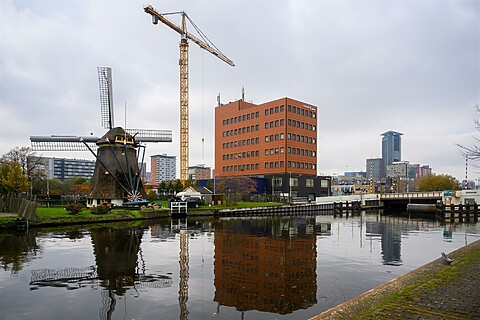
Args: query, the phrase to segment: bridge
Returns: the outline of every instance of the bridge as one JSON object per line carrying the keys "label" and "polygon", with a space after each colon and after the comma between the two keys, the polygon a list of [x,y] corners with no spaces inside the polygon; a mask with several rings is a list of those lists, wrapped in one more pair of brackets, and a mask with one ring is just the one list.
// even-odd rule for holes
{"label": "bridge", "polygon": [[436,205],[439,201],[444,205],[448,206],[453,205],[457,206],[462,205],[469,205],[480,204],[480,190],[464,190],[450,191],[445,191],[414,192],[402,193],[367,194],[361,194],[340,196],[318,197],[316,199],[316,204],[340,203],[344,204],[347,203],[360,202],[362,207],[367,207],[382,206],[386,209],[403,210],[407,209],[407,205],[410,204]]}
{"label": "bridge", "polygon": [[428,204],[435,205],[438,201],[444,202],[444,191],[431,191],[429,192],[419,192],[397,193],[389,193],[380,195],[380,199],[383,204],[384,208],[388,210],[392,210],[398,209],[403,210],[407,209],[407,204]]}

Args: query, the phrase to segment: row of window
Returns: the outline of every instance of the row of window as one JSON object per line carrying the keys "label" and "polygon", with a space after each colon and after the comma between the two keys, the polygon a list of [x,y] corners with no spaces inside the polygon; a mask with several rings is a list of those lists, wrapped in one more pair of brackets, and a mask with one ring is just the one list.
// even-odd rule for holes
{"label": "row of window", "polygon": [[[223,126],[236,123],[244,121],[248,121],[254,119],[259,118],[259,111],[255,112],[249,113],[239,116],[238,116],[223,120]],[[288,105],[288,112],[295,113],[304,116],[316,119],[316,113],[310,110],[304,108]],[[273,107],[265,109],[265,116],[271,115],[276,113],[280,113],[284,112],[284,104],[279,106]]]}
{"label": "row of window", "polygon": [[[259,143],[259,138],[258,137],[254,138],[223,143],[222,146],[224,149],[231,148],[239,146],[253,145]],[[316,139],[314,138],[292,134],[288,134],[288,139],[290,140],[309,143],[312,144],[316,144]],[[265,142],[271,142],[280,140],[284,140],[284,133],[274,134],[276,135],[265,136]]]}
{"label": "row of window", "polygon": [[288,112],[290,112],[295,113],[300,115],[305,116],[312,118],[316,118],[316,113],[306,109],[298,107],[288,105]]}
{"label": "row of window", "polygon": [[288,126],[291,126],[303,129],[314,131],[316,131],[316,126],[314,125],[302,122],[290,119],[288,119]]}
{"label": "row of window", "polygon": [[[289,133],[287,136],[288,140],[290,140],[308,143],[312,144],[316,144],[316,138],[298,135]],[[268,136],[265,136],[265,142],[270,142],[284,139],[284,135],[282,132],[281,134],[277,134]]]}
{"label": "row of window", "polygon": [[[259,131],[259,124],[255,125],[249,126],[230,130],[227,130],[222,133],[223,137],[233,136],[239,134],[249,133],[252,132]],[[316,131],[316,125],[314,125],[290,119],[288,119],[288,125],[291,126],[312,131]],[[284,126],[284,119],[276,120],[275,121],[265,122],[265,129],[280,127]]]}
{"label": "row of window", "polygon": [[239,171],[258,170],[259,168],[259,164],[257,163],[255,164],[251,163],[253,164],[248,164],[229,166],[223,166],[222,168],[223,172],[234,172]]}
{"label": "row of window", "polygon": [[281,112],[284,112],[284,105],[280,105],[282,106],[278,106],[270,108],[265,109],[265,116],[269,116],[267,115],[277,113]]}
{"label": "row of window", "polygon": [[[274,177],[272,183],[274,188],[275,187],[282,187],[283,185],[283,178],[281,177]],[[297,187],[299,186],[298,179],[299,178],[292,177],[290,178],[289,179],[289,184],[285,184],[288,186],[288,185]],[[314,179],[308,178],[306,178],[305,181],[305,187],[314,187]]]}
{"label": "row of window", "polygon": [[287,139],[290,140],[296,141],[309,143],[314,144],[316,144],[316,138],[309,137],[300,135],[292,134],[289,133],[287,136]]}
{"label": "row of window", "polygon": [[224,160],[229,160],[245,158],[249,158],[258,157],[259,155],[259,151],[257,150],[255,151],[249,151],[240,153],[228,154],[223,155],[222,158]]}
{"label": "row of window", "polygon": [[227,125],[239,122],[246,121],[257,118],[259,118],[259,113],[258,111],[256,112],[249,113],[241,116],[238,116],[223,120],[223,125]]}
{"label": "row of window", "polygon": [[257,137],[258,138],[254,138],[243,140],[233,141],[225,143],[223,143],[222,147],[225,149],[240,146],[251,145],[258,144],[259,142],[259,138]]}
{"label": "row of window", "polygon": [[[315,164],[300,162],[288,161],[287,163],[287,167],[290,168],[309,169],[313,170],[317,169]],[[284,162],[282,161],[278,161],[280,162],[265,162],[265,169],[279,168],[283,168],[284,166]]]}
{"label": "row of window", "polygon": [[[222,148],[225,149],[231,148],[239,146],[246,146],[250,145],[259,144],[259,139],[257,136],[256,138],[246,139],[235,141],[227,142],[222,144]],[[292,134],[289,133],[287,136],[289,141],[290,140],[302,142],[313,144],[316,144],[316,138],[309,137],[300,135]],[[273,134],[265,137],[265,142],[271,142],[280,140],[284,140],[284,132],[279,134]]]}
{"label": "row of window", "polygon": [[252,132],[259,131],[259,125],[257,124],[258,125],[254,125],[236,129],[228,130],[223,132],[223,137],[226,137],[235,135],[239,134]]}
{"label": "row of window", "polygon": [[[293,148],[289,147],[287,149],[287,153],[289,154],[293,154],[305,156],[315,157],[316,155],[316,151],[309,150],[297,148]],[[284,153],[284,147],[279,147],[281,148],[275,148],[265,149],[265,155],[285,154]]]}
{"label": "row of window", "polygon": [[[250,151],[238,153],[226,154],[222,156],[222,160],[231,160],[245,158],[251,158],[259,156],[259,151],[257,150],[255,151]],[[296,148],[287,147],[287,154],[293,154],[297,155],[315,157],[316,155],[316,151],[309,150]],[[272,155],[284,154],[284,146],[279,148],[275,148],[265,149],[265,156]]]}
{"label": "row of window", "polygon": [[265,122],[265,129],[273,128],[275,127],[284,126],[284,119],[280,119],[280,120],[271,121],[269,122]]}
{"label": "row of window", "polygon": [[287,153],[290,154],[294,154],[298,155],[307,156],[316,157],[316,151],[309,150],[296,148],[292,148],[288,147],[287,149]]}
{"label": "row of window", "polygon": [[[259,164],[257,163],[255,164],[245,164],[239,165],[223,166],[222,168],[223,172],[233,172],[240,171],[259,170]],[[286,166],[289,168],[294,168],[305,169],[316,170],[316,164],[288,161]],[[286,162],[282,161],[276,161],[274,162],[265,162],[264,167],[266,169],[284,168]]]}
{"label": "row of window", "polygon": [[94,172],[94,168],[58,168],[54,168],[54,173],[58,173],[63,172],[67,173],[82,172]]}

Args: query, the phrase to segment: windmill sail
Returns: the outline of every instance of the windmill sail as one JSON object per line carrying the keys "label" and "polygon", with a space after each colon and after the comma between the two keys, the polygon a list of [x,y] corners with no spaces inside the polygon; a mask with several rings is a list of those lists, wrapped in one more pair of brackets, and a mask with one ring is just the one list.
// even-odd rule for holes
{"label": "windmill sail", "polygon": [[99,84],[100,97],[101,111],[101,115],[102,127],[105,129],[110,129],[114,128],[113,98],[112,73],[110,67],[97,67],[98,72]]}
{"label": "windmill sail", "polygon": [[66,136],[56,135],[49,136],[30,136],[31,146],[33,151],[88,151],[85,145],[86,143],[91,149],[96,150],[97,148],[96,142],[97,142],[99,138],[95,136],[76,136],[70,135]]}
{"label": "windmill sail", "polygon": [[142,129],[124,129],[120,127],[114,127],[113,115],[112,74],[110,67],[98,67],[101,110],[101,118],[102,126],[109,131],[103,137],[93,136],[58,135],[44,136],[30,136],[33,151],[89,151],[95,156],[96,160],[94,175],[92,179],[92,188],[87,198],[87,206],[94,206],[106,203],[120,205],[131,202],[136,203],[144,203],[140,201],[145,197],[145,191],[141,179],[142,173],[138,165],[140,152],[143,151],[141,160],[143,164],[145,153],[145,147],[142,143],[161,142],[172,142],[172,130]]}

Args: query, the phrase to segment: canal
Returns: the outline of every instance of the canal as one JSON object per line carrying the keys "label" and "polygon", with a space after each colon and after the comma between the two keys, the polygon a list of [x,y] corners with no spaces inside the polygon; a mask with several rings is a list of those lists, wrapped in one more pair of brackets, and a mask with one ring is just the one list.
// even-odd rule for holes
{"label": "canal", "polygon": [[440,257],[441,252],[449,252],[480,239],[480,223],[443,224],[438,221],[397,216],[384,216],[379,213],[363,213],[355,216],[320,215],[285,217],[191,218],[187,220],[164,220],[68,227],[49,229],[33,229],[26,233],[0,233],[0,319],[50,319],[59,317],[70,319],[307,319],[413,269]]}

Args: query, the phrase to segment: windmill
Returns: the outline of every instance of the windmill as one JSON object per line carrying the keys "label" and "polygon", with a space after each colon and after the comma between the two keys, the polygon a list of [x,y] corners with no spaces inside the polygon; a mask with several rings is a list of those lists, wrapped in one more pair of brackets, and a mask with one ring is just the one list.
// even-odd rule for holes
{"label": "windmill", "polygon": [[37,151],[90,151],[96,158],[95,168],[90,191],[87,197],[87,206],[97,206],[105,203],[119,206],[144,204],[145,193],[141,179],[142,173],[138,165],[141,154],[141,163],[143,163],[146,148],[144,143],[159,142],[172,142],[172,130],[136,129],[125,129],[114,126],[112,75],[110,67],[98,67],[101,114],[101,120],[103,128],[109,131],[101,137],[65,135],[37,136],[30,136],[32,150]]}

